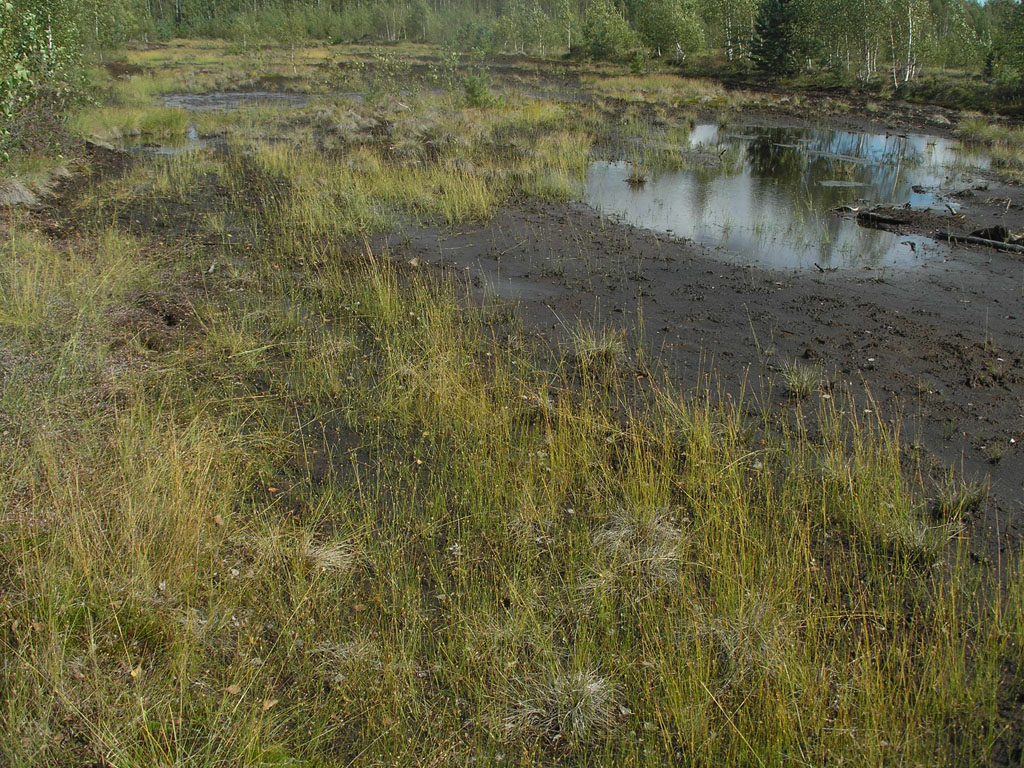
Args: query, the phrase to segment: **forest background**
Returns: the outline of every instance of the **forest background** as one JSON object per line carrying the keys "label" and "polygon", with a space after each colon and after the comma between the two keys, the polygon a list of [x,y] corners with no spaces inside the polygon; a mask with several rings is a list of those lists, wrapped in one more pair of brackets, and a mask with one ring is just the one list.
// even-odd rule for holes
{"label": "forest background", "polygon": [[180,37],[224,38],[244,50],[275,44],[293,47],[311,41],[397,43],[403,41],[439,43],[455,53],[509,54],[628,62],[639,72],[654,66],[676,67],[687,73],[728,77],[787,78],[811,85],[925,93],[925,99],[953,106],[996,109],[1020,102],[1024,75],[1024,6],[1014,0],[991,0],[983,5],[971,0],[261,0],[259,0],[0,0],[0,157],[7,157],[12,146],[43,142],[53,136],[71,101],[85,97],[84,63],[129,41],[157,41]]}

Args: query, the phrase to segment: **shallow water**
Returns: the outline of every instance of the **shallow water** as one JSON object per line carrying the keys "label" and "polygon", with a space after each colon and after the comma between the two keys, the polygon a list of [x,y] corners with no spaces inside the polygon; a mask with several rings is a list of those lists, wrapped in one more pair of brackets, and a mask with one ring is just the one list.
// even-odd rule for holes
{"label": "shallow water", "polygon": [[627,183],[633,166],[626,162],[594,162],[588,171],[583,202],[616,220],[702,243],[726,260],[784,269],[872,267],[912,267],[927,259],[949,254],[949,248],[928,238],[905,236],[863,228],[829,210],[840,205],[886,204],[945,210],[956,203],[941,196],[972,185],[978,170],[988,166],[987,157],[967,153],[957,142],[925,136],[868,134],[818,129],[766,128],[743,127],[741,132],[701,123],[692,129],[679,155],[699,153],[686,169],[655,173],[641,186]]}
{"label": "shallow water", "polygon": [[[161,97],[160,103],[165,106],[178,108],[193,112],[232,111],[253,106],[276,106],[302,108],[309,104],[309,94],[253,91],[249,92],[216,92],[201,94],[168,94]],[[199,136],[196,124],[190,124],[183,138],[167,140],[158,143],[142,137],[126,137],[121,140],[120,145],[130,151],[166,156],[174,156],[215,144],[216,140],[204,139]]]}
{"label": "shallow water", "polygon": [[253,105],[272,105],[289,106],[298,108],[305,107],[309,102],[309,95],[303,93],[253,91],[249,92],[217,92],[201,94],[168,94],[162,97],[161,102],[164,106],[174,107],[192,111],[230,111]]}
{"label": "shallow water", "polygon": [[120,146],[130,152],[149,154],[168,157],[182,154],[212,145],[211,140],[200,138],[197,127],[193,124],[189,124],[184,137],[165,139],[158,143],[144,137],[123,137],[120,141]]}

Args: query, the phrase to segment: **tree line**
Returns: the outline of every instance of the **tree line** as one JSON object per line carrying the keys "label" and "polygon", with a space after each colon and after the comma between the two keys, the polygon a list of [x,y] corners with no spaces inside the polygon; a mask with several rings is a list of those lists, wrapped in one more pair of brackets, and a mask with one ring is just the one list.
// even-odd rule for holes
{"label": "tree line", "polygon": [[973,0],[0,0],[0,144],[34,103],[38,114],[54,115],[75,92],[83,50],[109,48],[132,39],[165,39],[177,36],[219,37],[247,45],[271,42],[292,44],[306,40],[399,42],[404,40],[443,43],[455,49],[629,61],[641,66],[651,58],[681,63],[708,62],[719,69],[758,70],[776,77],[812,72],[850,82],[889,78],[896,88],[915,79],[925,66],[964,69],[1005,84],[1024,83],[1024,7],[1019,0],[989,0],[984,6]]}
{"label": "tree line", "polygon": [[570,52],[584,57],[626,60],[648,56],[683,62],[711,56],[735,67],[757,66],[773,74],[791,74],[804,70],[825,70],[839,77],[867,80],[891,74],[898,83],[912,80],[927,66],[975,69],[995,78],[1018,78],[1024,70],[1024,7],[1016,0],[989,0],[984,6],[973,0],[118,0],[122,8],[134,4],[130,23],[120,30],[160,37],[191,35],[220,37],[242,41],[279,38],[287,34],[332,41],[377,40],[391,42],[406,40],[445,43],[454,47],[548,56]]}

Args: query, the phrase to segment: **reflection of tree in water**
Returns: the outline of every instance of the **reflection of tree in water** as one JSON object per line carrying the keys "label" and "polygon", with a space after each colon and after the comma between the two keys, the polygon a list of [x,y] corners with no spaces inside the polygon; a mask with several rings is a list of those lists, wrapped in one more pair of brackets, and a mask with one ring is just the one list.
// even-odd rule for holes
{"label": "reflection of tree in water", "polygon": [[[775,188],[792,191],[795,204],[807,203],[813,208],[821,210],[845,203],[864,194],[864,190],[871,189],[874,202],[897,203],[906,201],[911,194],[910,184],[906,177],[907,168],[921,165],[926,160],[919,148],[902,136],[884,136],[828,131],[795,131],[783,129],[771,129],[746,145],[747,166],[755,180],[774,182]],[[848,182],[851,186],[829,186],[821,183],[830,182]]]}
{"label": "reflection of tree in water", "polygon": [[[878,202],[901,202],[910,197],[910,184],[905,175],[907,165],[921,163],[920,151],[901,137],[885,137],[830,131],[799,131],[772,129],[745,143],[745,162],[755,200],[785,202],[773,208],[778,220],[771,223],[770,228],[783,237],[794,252],[803,251],[826,267],[836,263],[865,264],[878,262],[890,248],[889,238],[859,228],[848,222],[824,214],[828,209],[868,195]],[[764,224],[757,224],[757,228],[766,233]]]}
{"label": "reflection of tree in water", "polygon": [[839,187],[821,187],[821,181],[846,181],[857,182],[865,188],[873,190],[871,196],[874,202],[883,203],[906,202],[912,190],[905,174],[908,167],[919,165],[922,158],[916,147],[903,136],[882,136],[841,132],[810,131],[804,138],[809,159],[808,170],[812,180],[822,191],[822,203],[824,207],[832,207],[850,199],[849,191]]}
{"label": "reflection of tree in water", "polygon": [[[755,129],[757,136],[716,135],[717,145],[704,145],[704,152],[718,154],[718,158],[703,156],[686,168],[654,175],[646,187],[632,192],[622,209],[633,224],[655,227],[739,254],[781,265],[862,266],[906,259],[909,251],[891,234],[861,228],[853,221],[830,214],[827,209],[863,198],[899,204],[910,199],[910,184],[939,183],[948,170],[947,160],[929,141],[916,137],[862,135],[824,130]],[[614,189],[622,194],[623,179],[616,176]]]}
{"label": "reflection of tree in water", "polygon": [[692,212],[695,220],[704,223],[711,219],[716,212],[712,204],[714,196],[714,184],[721,176],[717,167],[709,166],[700,166],[693,172],[693,201]]}
{"label": "reflection of tree in water", "polygon": [[748,143],[746,154],[748,165],[755,178],[773,179],[785,186],[791,188],[798,184],[803,173],[805,164],[805,155],[798,146],[785,144],[782,135],[773,131]]}
{"label": "reflection of tree in water", "polygon": [[780,192],[785,199],[790,221],[776,223],[780,227],[792,231],[793,227],[801,225],[814,204],[813,195],[806,188],[805,168],[807,159],[801,148],[791,142],[791,136],[775,128],[747,144],[745,158],[754,194],[762,200],[780,199]]}
{"label": "reflection of tree in water", "polygon": [[725,145],[719,147],[718,163],[706,163],[697,165],[694,171],[696,179],[702,183],[706,183],[720,178],[734,176],[741,173],[745,170],[743,155],[739,148]]}
{"label": "reflection of tree in water", "polygon": [[824,268],[836,266],[859,267],[876,265],[883,260],[892,247],[893,236],[889,233],[880,231],[860,228],[850,220],[837,217],[829,217],[823,221],[823,236],[817,244],[815,262]]}

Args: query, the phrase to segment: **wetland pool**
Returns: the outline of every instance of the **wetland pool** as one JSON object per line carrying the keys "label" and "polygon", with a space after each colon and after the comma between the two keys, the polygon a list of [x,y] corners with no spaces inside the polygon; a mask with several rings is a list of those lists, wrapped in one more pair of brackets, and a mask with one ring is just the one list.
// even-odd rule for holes
{"label": "wetland pool", "polygon": [[588,167],[583,202],[612,220],[698,242],[726,261],[778,269],[909,268],[949,254],[949,246],[926,237],[902,235],[860,227],[854,220],[831,211],[838,206],[890,205],[956,211],[955,193],[978,183],[978,173],[988,168],[988,157],[967,151],[957,141],[920,135],[859,133],[817,128],[745,127],[734,129],[699,123],[692,129],[671,170],[648,172],[645,183],[630,183],[634,163],[623,161],[596,161]]}
{"label": "wetland pool", "polygon": [[258,105],[303,108],[309,103],[309,94],[297,92],[239,91],[241,92],[215,92],[196,94],[187,93],[169,94],[163,96],[160,101],[163,106],[178,108],[192,112],[215,111],[234,111],[245,107]]}

